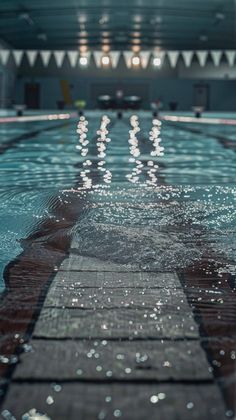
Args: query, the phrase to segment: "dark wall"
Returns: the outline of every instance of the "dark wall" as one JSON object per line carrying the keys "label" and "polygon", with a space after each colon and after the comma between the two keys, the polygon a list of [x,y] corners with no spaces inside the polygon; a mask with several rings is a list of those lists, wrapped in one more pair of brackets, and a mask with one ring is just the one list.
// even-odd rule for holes
{"label": "dark wall", "polygon": [[135,94],[140,95],[143,99],[143,108],[149,108],[151,101],[159,99],[163,102],[165,109],[168,109],[168,105],[170,101],[178,101],[178,110],[190,110],[193,104],[194,90],[194,84],[203,83],[209,85],[209,109],[217,111],[236,111],[236,97],[234,93],[236,86],[236,78],[229,79],[226,73],[221,70],[221,68],[216,69],[208,68],[201,69],[193,65],[193,69],[183,70],[183,64],[181,63],[173,70],[166,61],[161,69],[154,69],[151,65],[146,69],[128,69],[122,59],[116,69],[97,69],[94,62],[86,69],[81,69],[80,67],[72,68],[66,58],[62,68],[57,68],[53,58],[51,60],[48,67],[44,68],[39,58],[38,59],[35,66],[31,67],[27,64],[27,60],[24,59],[21,67],[18,71],[18,78],[15,87],[15,93],[14,98],[16,102],[24,102],[24,85],[31,82],[40,84],[40,107],[43,109],[53,109],[57,107],[57,102],[63,99],[60,84],[60,80],[66,80],[70,88],[72,100],[81,99],[85,100],[88,108],[94,108],[97,104],[96,99],[99,94],[112,94],[118,89],[122,89],[125,94]]}

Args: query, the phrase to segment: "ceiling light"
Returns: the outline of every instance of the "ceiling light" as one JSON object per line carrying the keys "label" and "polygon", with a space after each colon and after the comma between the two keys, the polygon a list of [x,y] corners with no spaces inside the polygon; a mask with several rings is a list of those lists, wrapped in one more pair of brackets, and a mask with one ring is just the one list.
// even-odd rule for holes
{"label": "ceiling light", "polygon": [[106,53],[105,55],[107,55],[108,52],[109,54],[110,49],[109,40],[108,42],[102,45],[102,50],[105,54]]}
{"label": "ceiling light", "polygon": [[86,56],[82,56],[79,58],[79,62],[80,66],[85,67],[87,67],[88,63],[88,58]]}
{"label": "ceiling light", "polygon": [[200,39],[199,37],[200,41],[204,42],[208,41],[208,37],[205,35],[200,35]]}
{"label": "ceiling light", "polygon": [[160,16],[154,16],[156,17],[151,18],[150,23],[153,25],[162,23],[162,17]]}
{"label": "ceiling light", "polygon": [[133,45],[132,48],[133,53],[137,55],[140,51],[140,45]]}
{"label": "ceiling light", "polygon": [[38,39],[43,41],[46,42],[47,40],[47,35],[44,33],[39,33],[37,36]]}
{"label": "ceiling light", "polygon": [[137,67],[140,66],[141,62],[141,60],[139,56],[135,55],[136,56],[133,56],[131,61],[133,66]]}
{"label": "ceiling light", "polygon": [[23,20],[24,21],[30,25],[32,25],[30,26],[34,25],[34,22],[30,16],[29,13],[25,12],[21,12],[23,13],[19,13],[18,18],[19,20]]}
{"label": "ceiling light", "polygon": [[81,45],[80,48],[80,52],[82,53],[86,53],[88,48],[87,49],[87,45]]}
{"label": "ceiling light", "polygon": [[107,14],[105,14],[100,18],[99,23],[100,25],[104,25],[109,22],[109,15]]}
{"label": "ceiling light", "polygon": [[137,31],[136,31],[132,33],[132,36],[136,38],[141,36],[141,32]]}
{"label": "ceiling light", "polygon": [[78,16],[78,20],[80,24],[82,24],[86,23],[87,19],[87,16],[85,14],[81,14]]}
{"label": "ceiling light", "polygon": [[84,30],[81,31],[77,34],[82,37],[86,37],[88,34],[88,32]]}
{"label": "ceiling light", "polygon": [[160,67],[162,63],[162,61],[160,57],[154,57],[153,62],[153,66],[156,67]]}
{"label": "ceiling light", "polygon": [[83,38],[82,40],[82,37],[79,41],[79,44],[82,45],[86,45],[88,42],[88,40]]}
{"label": "ceiling light", "polygon": [[215,18],[218,20],[224,20],[225,18],[225,17],[224,13],[218,12],[217,14],[216,12]]}
{"label": "ceiling light", "polygon": [[103,66],[109,66],[110,64],[110,57],[108,55],[104,55],[103,57],[102,55],[101,62]]}
{"label": "ceiling light", "polygon": [[133,21],[136,23],[141,23],[142,21],[142,16],[140,15],[134,15],[133,17]]}

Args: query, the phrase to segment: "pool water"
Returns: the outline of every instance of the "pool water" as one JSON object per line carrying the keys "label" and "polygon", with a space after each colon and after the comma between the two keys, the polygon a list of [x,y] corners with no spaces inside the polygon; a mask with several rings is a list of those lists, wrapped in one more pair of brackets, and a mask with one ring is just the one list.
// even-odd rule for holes
{"label": "pool water", "polygon": [[[4,287],[3,273],[5,266],[22,251],[21,240],[33,232],[42,220],[54,217],[54,202],[56,197],[63,197],[64,191],[73,188],[76,184],[86,196],[88,207],[92,206],[91,212],[86,216],[87,224],[93,216],[120,225],[149,226],[156,229],[172,229],[187,226],[208,229],[209,240],[217,235],[218,241],[214,240],[215,246],[229,258],[233,258],[235,250],[234,233],[235,209],[235,175],[236,171],[235,150],[223,147],[211,134],[212,127],[203,127],[207,134],[202,136],[162,123],[160,136],[165,149],[165,157],[152,156],[153,145],[149,138],[149,133],[153,125],[151,115],[141,114],[139,120],[141,130],[137,136],[140,155],[135,157],[130,153],[129,146],[130,114],[121,121],[115,121],[115,116],[111,116],[110,142],[107,143],[106,158],[99,158],[96,144],[101,116],[90,116],[88,123],[88,150],[86,156],[82,156],[81,151],[75,148],[79,144],[79,135],[77,131],[77,122],[74,121],[49,131],[43,131],[34,137],[21,140],[0,154],[0,164],[1,176],[0,180],[1,244],[0,264],[1,270],[1,287]],[[6,133],[3,137],[4,142],[36,129],[35,125],[41,129],[51,126],[56,126],[55,122],[6,125],[1,127],[1,133]],[[91,183],[86,186],[81,175],[84,169],[90,170]],[[103,205],[95,209],[97,200],[104,200]],[[111,180],[104,178],[107,170],[111,175]],[[225,127],[224,132],[227,137],[227,128],[231,136],[231,127]],[[136,250],[140,257],[145,259],[143,252]],[[155,178],[149,177],[151,168]],[[104,165],[99,167],[99,161],[105,161]],[[177,257],[173,253],[173,266]],[[85,166],[90,159],[92,165]],[[160,167],[156,169],[152,165],[156,164]]]}
{"label": "pool water", "polygon": [[[72,236],[77,239],[78,247],[77,252],[81,255],[123,264],[136,269],[151,271],[159,270],[178,271],[183,277],[183,284],[188,288],[186,281],[188,271],[207,274],[214,272],[215,284],[208,290],[210,297],[204,304],[210,314],[216,293],[220,295],[222,312],[221,323],[234,326],[235,320],[235,285],[234,281],[236,252],[235,227],[236,169],[234,128],[227,126],[218,126],[191,124],[173,124],[153,119],[150,113],[140,112],[136,118],[127,113],[122,120],[117,120],[114,114],[108,114],[106,119],[99,113],[89,113],[87,119],[73,120],[68,122],[20,123],[1,125],[2,143],[9,145],[0,154],[0,218],[0,279],[1,291],[5,290],[8,265],[20,255],[33,235],[42,229],[42,225],[51,221],[54,227],[58,223],[57,239]],[[201,294],[201,284],[197,284],[188,296],[190,303],[196,304]],[[231,300],[226,296],[223,281],[229,282]],[[47,250],[47,258],[53,260],[54,250],[51,245]],[[45,241],[52,232],[47,232],[38,240]],[[44,262],[45,250],[36,256]],[[38,129],[38,134],[30,137],[29,133]],[[225,142],[219,141],[218,133],[225,138]],[[214,324],[213,316],[208,324]],[[218,368],[216,375],[222,375]],[[229,365],[228,357],[224,364]],[[201,132],[192,132],[198,128]],[[224,346],[220,344],[221,352]]]}

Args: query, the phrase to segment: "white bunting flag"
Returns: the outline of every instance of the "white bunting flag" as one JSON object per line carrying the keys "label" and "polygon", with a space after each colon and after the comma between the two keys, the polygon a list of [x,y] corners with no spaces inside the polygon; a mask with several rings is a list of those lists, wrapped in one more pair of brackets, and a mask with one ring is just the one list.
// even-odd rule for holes
{"label": "white bunting flag", "polygon": [[140,56],[142,68],[147,68],[150,58],[151,52],[149,51],[142,51],[144,52],[140,52]]}
{"label": "white bunting flag", "polygon": [[25,51],[19,50],[13,50],[12,52],[15,62],[15,63],[18,68],[21,64],[24,52]]}
{"label": "white bunting flag", "polygon": [[101,63],[102,56],[105,54],[101,51],[94,51],[93,54],[95,62],[97,67],[100,68],[102,65],[102,61]]}
{"label": "white bunting flag", "polygon": [[133,52],[129,51],[124,51],[123,54],[125,61],[127,67],[130,68],[132,67],[132,58],[134,54]]}
{"label": "white bunting flag", "polygon": [[51,56],[52,52],[51,54],[51,51],[49,51],[43,50],[45,51],[40,51],[40,55],[42,62],[45,68],[46,67],[47,67],[49,63]]}
{"label": "white bunting flag", "polygon": [[174,68],[176,67],[179,56],[179,52],[177,51],[168,51],[167,53],[170,63],[171,67]]}
{"label": "white bunting flag", "polygon": [[35,50],[30,50],[26,51],[26,56],[27,54],[28,61],[31,67],[34,66],[34,65],[36,61],[37,55],[37,51]]}
{"label": "white bunting flag", "polygon": [[222,56],[222,51],[211,51],[211,56],[213,60],[213,62],[215,66],[219,66],[220,64],[220,63]]}
{"label": "white bunting flag", "polygon": [[190,67],[191,65],[194,53],[193,51],[183,51],[182,54],[183,59],[186,67]]}
{"label": "white bunting flag", "polygon": [[4,66],[7,65],[9,59],[10,53],[10,51],[5,49],[1,49],[3,50],[0,50],[0,56],[1,62]]}
{"label": "white bunting flag", "polygon": [[77,63],[78,65],[78,60],[79,52],[77,51],[68,51],[67,53],[71,67],[76,67]]}
{"label": "white bunting flag", "polygon": [[111,64],[113,68],[115,68],[119,65],[118,64],[120,57],[121,53],[117,51],[111,51],[110,54],[111,60]]}
{"label": "white bunting flag", "polygon": [[54,51],[54,55],[57,67],[61,67],[63,63],[65,55],[65,51],[57,50],[58,51]]}
{"label": "white bunting flag", "polygon": [[26,53],[29,63],[30,66],[33,67],[35,63],[37,56],[38,52],[33,50],[28,50],[30,51],[26,51]]}
{"label": "white bunting flag", "polygon": [[200,66],[203,67],[205,66],[207,61],[208,55],[208,51],[196,51],[196,53]]}
{"label": "white bunting flag", "polygon": [[236,53],[236,51],[227,50],[229,51],[225,51],[225,53],[229,66],[233,67],[235,63]]}

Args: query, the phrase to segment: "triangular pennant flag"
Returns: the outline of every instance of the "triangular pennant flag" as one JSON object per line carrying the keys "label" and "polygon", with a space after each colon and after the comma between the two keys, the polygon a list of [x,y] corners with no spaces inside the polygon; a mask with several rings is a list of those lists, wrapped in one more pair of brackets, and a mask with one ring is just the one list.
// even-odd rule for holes
{"label": "triangular pennant flag", "polygon": [[34,66],[37,56],[37,51],[35,50],[29,50],[27,51],[26,52],[26,56],[27,54],[28,61],[30,65],[30,66]]}
{"label": "triangular pennant flag", "polygon": [[150,51],[142,51],[144,52],[140,52],[141,64],[143,68],[147,68],[149,61],[151,53]]}
{"label": "triangular pennant flag", "polygon": [[111,51],[110,54],[112,67],[115,68],[117,67],[120,57],[121,53],[117,51]]}
{"label": "triangular pennant flag", "polygon": [[104,54],[103,52],[99,51],[94,51],[93,54],[95,62],[97,67],[101,67],[102,66],[102,62],[101,61],[102,57]]}
{"label": "triangular pennant flag", "polygon": [[222,51],[211,51],[211,56],[213,60],[213,62],[215,66],[219,66],[220,64],[220,63],[222,56]]}
{"label": "triangular pennant flag", "polygon": [[230,51],[225,51],[225,53],[229,66],[233,67],[235,62],[236,52],[236,51],[234,51],[228,50]]}
{"label": "triangular pennant flag", "polygon": [[191,65],[194,53],[193,51],[183,51],[182,54],[183,59],[186,67],[190,67]]}
{"label": "triangular pennant flag", "polygon": [[123,54],[125,61],[127,67],[130,68],[132,67],[132,58],[134,54],[133,52],[129,51],[124,51]]}
{"label": "triangular pennant flag", "polygon": [[167,52],[171,67],[174,68],[175,68],[179,57],[179,52],[177,51],[171,51]]}
{"label": "triangular pennant flag", "polygon": [[5,65],[7,64],[9,59],[10,53],[10,51],[5,49],[1,49],[3,50],[0,50],[0,56],[2,64]]}
{"label": "triangular pennant flag", "polygon": [[76,67],[76,66],[78,62],[78,58],[79,52],[77,51],[68,51],[67,53],[71,67]]}
{"label": "triangular pennant flag", "polygon": [[18,68],[21,64],[24,52],[21,50],[13,50],[12,52],[15,62],[15,63]]}
{"label": "triangular pennant flag", "polygon": [[208,56],[208,51],[196,51],[196,53],[200,66],[203,67],[207,64],[206,63]]}
{"label": "triangular pennant flag", "polygon": [[40,56],[43,64],[46,68],[48,66],[51,56],[51,51],[47,51],[43,50],[45,51],[40,51]]}
{"label": "triangular pennant flag", "polygon": [[58,51],[54,51],[54,55],[57,67],[61,67],[63,63],[65,55],[65,51],[57,50]]}

